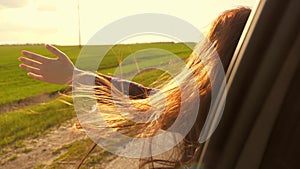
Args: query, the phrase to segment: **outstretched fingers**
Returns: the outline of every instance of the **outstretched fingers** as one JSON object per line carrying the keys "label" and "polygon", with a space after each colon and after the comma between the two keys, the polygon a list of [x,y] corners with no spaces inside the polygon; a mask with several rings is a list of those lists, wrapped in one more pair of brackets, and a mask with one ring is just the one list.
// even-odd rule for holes
{"label": "outstretched fingers", "polygon": [[39,61],[32,60],[28,58],[24,57],[19,57],[18,60],[28,65],[29,66],[36,68],[40,68],[42,64],[43,63],[37,62]]}
{"label": "outstretched fingers", "polygon": [[20,64],[19,67],[24,70],[30,73],[39,74],[40,74],[40,69],[33,67],[23,64]]}
{"label": "outstretched fingers", "polygon": [[44,63],[52,59],[48,58],[47,58],[41,55],[31,52],[23,50],[22,53],[22,54],[30,59],[34,60],[41,63]]}
{"label": "outstretched fingers", "polygon": [[45,81],[44,77],[41,75],[36,74],[31,72],[30,72],[26,74],[28,75],[28,76],[41,81]]}

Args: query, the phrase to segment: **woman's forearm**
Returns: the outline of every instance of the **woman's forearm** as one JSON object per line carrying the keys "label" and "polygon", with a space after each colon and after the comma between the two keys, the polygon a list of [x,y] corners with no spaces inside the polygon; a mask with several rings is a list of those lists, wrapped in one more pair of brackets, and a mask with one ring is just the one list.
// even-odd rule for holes
{"label": "woman's forearm", "polygon": [[[109,89],[112,86],[121,92],[128,96],[129,96],[134,99],[140,99],[147,98],[151,92],[155,91],[155,89],[149,88],[142,85],[138,83],[123,79],[121,79],[99,73],[96,74],[91,72],[85,71],[76,68],[74,69],[73,80],[73,85],[77,85],[98,86],[107,86]],[[106,82],[103,81],[105,80]]]}

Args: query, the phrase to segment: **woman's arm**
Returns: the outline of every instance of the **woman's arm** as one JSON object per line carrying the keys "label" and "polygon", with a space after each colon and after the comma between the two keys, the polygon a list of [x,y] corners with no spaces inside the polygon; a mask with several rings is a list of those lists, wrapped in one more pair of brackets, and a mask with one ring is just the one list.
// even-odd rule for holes
{"label": "woman's arm", "polygon": [[[142,85],[138,83],[126,80],[113,77],[105,75],[99,73],[98,76],[102,77],[107,80],[111,82],[112,85],[120,91],[127,95],[133,99],[140,99],[147,98],[152,90],[154,93],[156,89],[149,88]],[[103,85],[102,80],[101,80],[98,78],[96,78],[95,81],[96,86],[100,86]]]}
{"label": "woman's arm", "polygon": [[98,77],[102,77],[111,82],[114,86],[125,94],[133,98],[146,98],[153,89],[145,87],[140,84],[126,80],[120,79],[105,75],[101,74],[96,74],[77,69],[68,57],[68,56],[58,49],[50,45],[45,45],[46,49],[58,57],[56,58],[50,58],[34,53],[27,51],[22,51],[23,56],[18,59],[23,62],[20,67],[28,72],[28,76],[38,80],[54,84],[58,84],[65,85],[63,84],[72,85],[73,72],[76,79],[79,83],[83,83],[91,80],[95,80],[95,85],[98,86],[105,85]]}

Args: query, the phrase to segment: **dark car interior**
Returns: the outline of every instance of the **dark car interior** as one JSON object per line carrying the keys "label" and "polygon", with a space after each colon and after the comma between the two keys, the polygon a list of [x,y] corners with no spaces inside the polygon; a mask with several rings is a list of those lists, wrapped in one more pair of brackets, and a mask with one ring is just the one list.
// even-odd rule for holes
{"label": "dark car interior", "polygon": [[295,169],[299,168],[300,150],[300,68],[300,0],[288,0],[284,1],[272,0],[261,0],[253,10],[230,65],[229,70],[226,75],[228,79],[227,87],[228,91],[225,109],[223,116],[219,125],[211,139],[206,143],[201,155],[200,163],[205,163],[205,168],[214,169]]}

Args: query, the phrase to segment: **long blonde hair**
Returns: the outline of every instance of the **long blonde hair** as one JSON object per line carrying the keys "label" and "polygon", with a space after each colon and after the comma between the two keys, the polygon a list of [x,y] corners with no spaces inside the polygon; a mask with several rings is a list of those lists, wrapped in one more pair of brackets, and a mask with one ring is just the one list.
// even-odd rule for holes
{"label": "long blonde hair", "polygon": [[[217,52],[225,70],[226,71],[245,25],[251,10],[245,7],[241,7],[229,10],[224,12],[217,18],[213,21],[211,26],[207,35],[208,42],[197,46],[197,52],[193,52],[187,60],[186,64],[191,73],[178,73],[177,80],[184,86],[180,89],[173,80],[169,80],[162,83],[159,87],[160,92],[166,97],[161,97],[161,94],[155,94],[151,96],[151,104],[148,97],[148,93],[145,93],[145,99],[133,98],[128,100],[121,91],[114,87],[113,83],[103,76],[99,75],[98,79],[101,81],[102,86],[95,86],[97,99],[99,103],[99,109],[103,110],[105,120],[111,127],[117,131],[135,138],[153,137],[161,129],[168,129],[174,122],[178,116],[179,111],[184,111],[183,114],[188,114],[196,108],[188,105],[193,104],[195,97],[199,96],[201,100],[201,106],[197,107],[197,117],[195,122],[190,130],[184,138],[180,146],[173,155],[172,158],[156,159],[153,157],[145,158],[140,160],[140,168],[146,167],[155,168],[177,168],[186,165],[196,163],[199,157],[199,152],[201,152],[201,145],[198,140],[201,130],[203,126],[210,106],[212,81],[210,73],[219,73],[208,71],[205,67],[208,65],[213,67],[216,60],[210,59],[203,61],[203,57],[209,58],[213,50]],[[147,121],[140,123],[136,123],[124,117],[124,112],[129,115],[134,114],[136,115],[149,110],[153,108]],[[187,97],[181,97],[181,91],[188,91],[196,86],[198,94],[193,93],[189,93]],[[163,110],[161,113],[155,113],[156,108]],[[184,107],[179,107],[182,105],[187,105]],[[122,111],[123,114],[117,113]]]}

